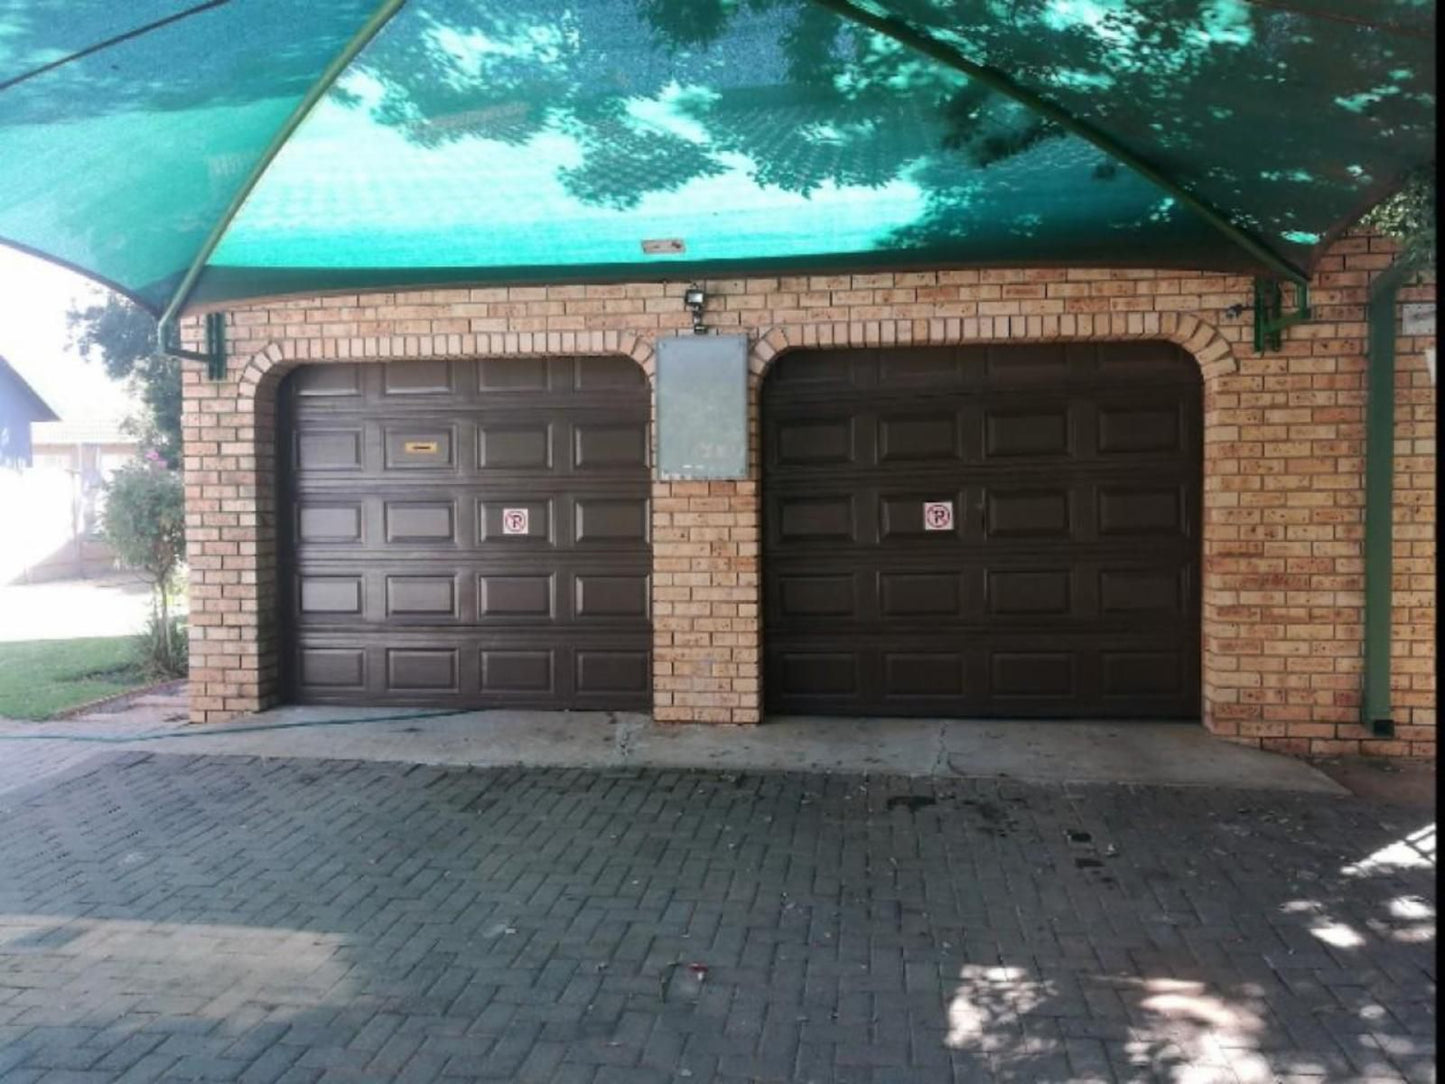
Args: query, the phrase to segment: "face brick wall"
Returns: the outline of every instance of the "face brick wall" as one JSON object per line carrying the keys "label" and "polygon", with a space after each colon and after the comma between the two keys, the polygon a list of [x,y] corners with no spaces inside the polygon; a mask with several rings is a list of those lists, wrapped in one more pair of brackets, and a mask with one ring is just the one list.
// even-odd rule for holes
{"label": "face brick wall", "polygon": [[[1289,331],[1282,349],[1259,357],[1252,349],[1249,277],[1184,272],[1070,269],[966,270],[708,280],[708,325],[752,339],[753,476],[742,482],[657,482],[653,485],[655,713],[659,721],[758,722],[760,689],[758,387],[772,359],[787,350],[821,346],[1149,338],[1176,341],[1199,360],[1205,383],[1203,718],[1222,737],[1292,753],[1435,755],[1434,398],[1423,355],[1434,339],[1398,339],[1393,699],[1396,738],[1376,740],[1359,724],[1362,672],[1365,302],[1371,277],[1390,264],[1394,248],[1383,239],[1349,234],[1322,260],[1312,291],[1316,319]],[[229,377],[212,383],[190,363],[184,375],[188,527],[191,552],[192,715],[196,721],[219,721],[272,705],[278,700],[274,398],[279,378],[297,364],[556,353],[621,353],[651,373],[655,340],[691,328],[678,282],[387,292],[256,303],[229,312]],[[1433,300],[1433,288],[1411,287],[1402,299]],[[200,333],[195,316],[185,326],[192,344]]]}

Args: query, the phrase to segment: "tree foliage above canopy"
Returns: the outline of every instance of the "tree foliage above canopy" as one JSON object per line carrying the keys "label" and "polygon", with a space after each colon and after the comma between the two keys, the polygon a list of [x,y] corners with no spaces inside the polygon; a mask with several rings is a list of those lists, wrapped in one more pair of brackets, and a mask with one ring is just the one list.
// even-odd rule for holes
{"label": "tree foliage above canopy", "polygon": [[1399,190],[1380,203],[1365,216],[1366,223],[1398,239],[1402,245],[1403,255],[1432,266],[1436,263],[1436,224],[1438,195],[1434,162],[1409,176]]}

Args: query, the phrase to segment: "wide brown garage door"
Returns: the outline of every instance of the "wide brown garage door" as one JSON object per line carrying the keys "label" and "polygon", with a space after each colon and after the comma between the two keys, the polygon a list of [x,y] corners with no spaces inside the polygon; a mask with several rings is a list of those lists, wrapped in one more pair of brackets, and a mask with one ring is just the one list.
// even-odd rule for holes
{"label": "wide brown garage door", "polygon": [[1201,382],[1195,363],[1170,343],[1133,343],[795,353],[780,359],[764,384],[764,501],[765,695],[769,711],[853,714],[1084,718],[1196,718],[1199,704],[1199,528],[1201,472]]}
{"label": "wide brown garage door", "polygon": [[313,366],[289,377],[281,398],[283,589],[287,640],[287,686],[297,702],[648,710],[650,704],[649,404],[645,376],[628,358],[558,358]]}

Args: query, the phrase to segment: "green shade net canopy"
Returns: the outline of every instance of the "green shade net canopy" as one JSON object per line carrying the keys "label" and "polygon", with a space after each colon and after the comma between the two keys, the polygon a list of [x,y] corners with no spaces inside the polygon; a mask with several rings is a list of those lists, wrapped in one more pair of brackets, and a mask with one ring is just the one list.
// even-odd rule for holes
{"label": "green shade net canopy", "polygon": [[1299,280],[1332,237],[1434,154],[1434,4],[1400,0],[395,0],[126,0],[0,0],[0,241],[63,263],[116,287],[156,313],[250,297],[359,287],[668,277],[791,269],[1046,264],[1249,271]]}

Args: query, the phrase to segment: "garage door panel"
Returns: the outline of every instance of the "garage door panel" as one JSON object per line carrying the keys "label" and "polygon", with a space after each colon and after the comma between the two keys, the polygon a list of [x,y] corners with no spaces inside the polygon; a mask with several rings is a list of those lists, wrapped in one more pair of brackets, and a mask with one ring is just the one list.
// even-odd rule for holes
{"label": "garage door panel", "polygon": [[453,694],[460,691],[459,650],[455,648],[387,648],[386,653],[386,670],[387,692],[423,691],[434,694],[441,693]]}
{"label": "garage door panel", "polygon": [[906,351],[867,352],[859,360],[866,375],[863,380],[854,380],[858,384],[869,383],[884,387],[905,389],[911,386],[924,386],[930,388],[954,386],[961,382],[965,375],[964,364],[972,360],[969,348],[920,348]]}
{"label": "garage door panel", "polygon": [[803,621],[823,619],[839,619],[856,620],[860,618],[859,595],[855,573],[813,574],[802,572],[780,572],[776,581],[778,588],[773,598],[774,607],[769,616],[780,621]]}
{"label": "garage door panel", "polygon": [[[555,546],[559,537],[567,536],[554,530],[555,503],[548,499],[505,493],[476,500],[477,542],[481,549],[497,548],[534,550],[540,547]],[[524,514],[520,522],[516,515],[519,511]]]}
{"label": "garage door panel", "polygon": [[856,460],[855,418],[807,418],[781,421],[774,429],[769,445],[779,463],[792,466],[853,464]]}
{"label": "garage door panel", "polygon": [[[470,496],[475,490],[459,486],[438,492],[435,487],[408,487],[404,497],[372,494],[357,502],[337,502],[336,491],[302,494],[289,511],[294,543],[303,543],[310,554],[356,552],[360,543],[393,547],[496,548],[504,551],[562,549],[584,542],[589,550],[612,548],[631,552],[648,541],[650,530],[650,500],[638,486],[590,486],[597,496],[585,499],[578,533],[569,526],[578,511],[565,486],[541,485],[521,490],[509,483],[506,490],[481,499]],[[526,512],[524,524],[507,518],[509,511]],[[470,517],[458,513],[464,504],[474,510]],[[555,497],[545,493],[549,489],[560,490]]]}
{"label": "garage door panel", "polygon": [[478,425],[478,466],[485,471],[550,471],[553,465],[553,426],[543,418],[530,422],[521,423],[514,421],[485,421]]}
{"label": "garage door panel", "polygon": [[620,402],[632,396],[645,403],[647,378],[641,367],[629,358],[618,356],[555,356],[531,358],[501,358],[459,363],[476,370],[470,385],[483,393],[482,399],[513,393],[520,396],[541,391],[554,401],[561,396],[582,399],[593,397]]}
{"label": "garage door panel", "polygon": [[425,501],[398,500],[381,502],[385,542],[392,544],[405,543],[454,544],[458,541],[457,534],[458,519],[454,502],[433,500]]}
{"label": "garage door panel", "polygon": [[987,514],[985,532],[988,538],[1011,539],[1071,539],[1076,532],[1074,511],[1078,503],[1073,492],[1062,486],[1046,488],[1018,486],[1014,487],[1000,487],[985,490],[984,501]]}
{"label": "garage door panel", "polygon": [[293,574],[291,594],[294,620],[309,626],[352,626],[392,622],[428,625],[493,623],[509,615],[530,620],[540,617],[559,622],[585,619],[588,623],[609,622],[616,627],[645,631],[650,621],[650,569],[646,558],[561,551],[545,562],[519,569],[515,561],[468,551],[447,560],[421,562],[414,559],[357,561],[311,558]]}
{"label": "garage door panel", "polygon": [[295,445],[294,461],[296,469],[302,471],[360,471],[362,467],[362,432],[360,427],[342,429],[318,429],[298,435]]}
{"label": "garage door panel", "polygon": [[1079,671],[1075,654],[1065,651],[993,651],[989,658],[990,689],[993,699],[1003,701],[1012,698],[1022,698],[1032,700],[1049,699],[1072,702],[1079,699]]}
{"label": "garage door panel", "polygon": [[632,359],[618,356],[598,356],[570,359],[575,390],[582,393],[597,391],[610,392],[621,391],[646,393],[647,376],[641,367]]}
{"label": "garage door panel", "polygon": [[323,366],[309,366],[297,371],[291,378],[295,394],[303,400],[356,397],[362,394],[362,367],[349,365],[327,365]]}
{"label": "garage door panel", "polygon": [[306,616],[319,615],[340,615],[360,617],[362,613],[363,588],[361,575],[301,576],[299,582],[299,604],[301,613]]}
{"label": "garage door panel", "polygon": [[1182,368],[1179,363],[1182,352],[1173,344],[1159,340],[1139,340],[1108,343],[1096,351],[1097,373],[1103,380],[1137,385],[1142,383],[1163,384],[1189,382],[1180,378],[1194,376],[1187,368],[1195,362],[1186,356]]}
{"label": "garage door panel", "polygon": [[617,694],[629,695],[641,699],[650,697],[650,664],[648,650],[625,650],[594,648],[578,648],[575,653],[575,686],[579,695],[605,697]]}
{"label": "garage door panel", "polygon": [[1066,619],[1075,612],[1075,597],[1077,593],[1073,586],[1074,572],[1069,566],[1049,569],[990,570],[985,575],[987,613],[993,617],[1025,616],[1034,618],[1047,617]]}
{"label": "garage door panel", "polygon": [[1067,405],[1061,404],[1053,409],[989,409],[984,416],[984,455],[985,459],[1055,458],[1068,456],[1072,450],[1070,415]]}
{"label": "garage door panel", "polygon": [[648,427],[644,420],[625,424],[594,423],[577,425],[573,432],[573,466],[578,472],[619,467],[646,468],[648,453]]}
{"label": "garage door panel", "polygon": [[[968,501],[963,490],[939,486],[931,489],[913,489],[902,492],[886,492],[877,498],[876,521],[879,541],[904,545],[939,547],[953,546],[966,529]],[[931,504],[951,505],[953,517],[952,528],[931,528],[925,521],[925,506]]]}
{"label": "garage door panel", "polygon": [[642,546],[648,544],[650,535],[649,502],[643,498],[609,497],[587,498],[575,498],[572,505],[575,541],[578,545],[591,546],[626,543]]}
{"label": "garage door panel", "polygon": [[312,544],[353,545],[362,542],[362,506],[360,502],[343,503],[320,503],[299,505],[293,513],[292,521],[296,526],[296,536],[294,540]]}
{"label": "garage door panel", "polygon": [[1188,428],[1181,416],[1181,404],[1168,404],[1163,406],[1134,405],[1130,406],[1100,405],[1097,409],[1097,447],[1101,454],[1112,456],[1137,456],[1143,453],[1186,454],[1185,439]]}
{"label": "garage door panel", "polygon": [[1158,615],[1172,622],[1182,621],[1186,618],[1192,578],[1188,568],[1160,567],[1156,568],[1104,568],[1099,570],[1100,613],[1130,618]]}
{"label": "garage door panel", "polygon": [[[782,358],[763,386],[765,695],[769,710],[877,714],[965,714],[1028,718],[1174,718],[1198,714],[1198,528],[1201,388],[1195,363],[1170,344],[1130,346],[1117,365],[1108,358],[1114,344],[1043,344],[930,351],[821,351]],[[952,528],[925,531],[924,503],[952,501]],[[928,455],[898,454],[900,428],[920,420],[912,444]],[[849,457],[838,455],[843,432],[853,437]],[[788,440],[786,455],[772,442]]]}
{"label": "garage door panel", "polygon": [[817,351],[804,351],[787,355],[787,365],[777,365],[768,377],[768,382],[777,384],[786,388],[790,397],[805,396],[815,389],[851,385],[854,381],[854,370],[870,364],[876,364],[876,352],[864,351],[841,353]]}
{"label": "garage door panel", "polygon": [[293,647],[288,665],[296,696],[308,703],[486,707],[490,706],[588,710],[647,710],[651,702],[650,635],[574,637],[565,642],[538,630],[509,630],[498,633],[479,633],[475,630],[391,629],[369,634],[315,633]]}
{"label": "garage door panel", "polygon": [[894,621],[947,619],[964,620],[969,616],[967,581],[969,574],[948,569],[938,571],[878,572],[879,617]]}
{"label": "garage door panel", "polygon": [[951,410],[922,413],[908,413],[884,416],[878,419],[878,458],[882,463],[902,463],[955,462],[962,458],[961,423],[956,412]]}
{"label": "garage door panel", "polygon": [[455,426],[435,427],[411,425],[387,426],[383,428],[384,466],[389,471],[442,470],[453,471],[456,464],[455,455],[457,432]]}
{"label": "garage door panel", "polygon": [[282,525],[292,571],[286,583],[287,685],[301,701],[472,706],[491,705],[640,710],[651,700],[649,407],[646,377],[630,358],[551,358],[373,364],[347,368],[348,380],[314,375],[337,366],[297,370],[282,397],[283,484]]}
{"label": "garage door panel", "polygon": [[524,574],[482,573],[477,576],[478,604],[478,622],[498,621],[511,622],[523,621],[550,622],[556,617],[556,576],[549,573]]}
{"label": "garage door panel", "polygon": [[779,542],[825,541],[852,543],[858,540],[854,498],[850,495],[810,496],[785,496],[778,501],[776,515],[773,519]]}
{"label": "garage door panel", "polygon": [[861,667],[859,653],[854,651],[829,651],[798,648],[781,650],[773,657],[768,677],[781,693],[801,699],[837,697],[854,697],[860,690],[859,676]]}
{"label": "garage door panel", "polygon": [[384,366],[381,371],[382,381],[382,393],[387,396],[441,396],[448,400],[456,393],[458,387],[453,363],[441,360],[417,360],[403,364]]}
{"label": "garage door panel", "polygon": [[523,651],[499,649],[481,651],[480,692],[492,694],[552,697],[558,695],[555,685],[556,665],[553,651],[543,650]]}
{"label": "garage door panel", "polygon": [[1135,636],[1132,647],[1101,648],[1097,637],[1081,636],[1055,639],[1052,650],[1036,649],[1037,637],[983,633],[944,637],[919,630],[838,641],[836,628],[768,648],[765,678],[771,696],[785,697],[791,712],[878,715],[968,715],[1004,718],[1180,718],[1197,678],[1190,676],[1188,658],[1181,653],[1158,650],[1157,642]]}
{"label": "garage door panel", "polygon": [[596,574],[583,572],[573,576],[573,612],[578,621],[614,621],[621,619],[647,620],[650,615],[650,575],[619,575],[614,572]]}
{"label": "garage door panel", "polygon": [[385,615],[386,619],[405,618],[419,618],[461,620],[457,575],[387,575],[383,577],[385,600]]}
{"label": "garage door panel", "polygon": [[300,651],[299,679],[302,687],[311,690],[323,690],[331,694],[364,693],[367,687],[365,650],[359,647],[306,647]]}
{"label": "garage door panel", "polygon": [[1105,651],[1101,653],[1104,696],[1117,698],[1146,697],[1163,697],[1176,698],[1184,693],[1186,682],[1186,665],[1180,653],[1151,650]]}
{"label": "garage door panel", "polygon": [[1188,534],[1186,507],[1189,496],[1183,487],[1177,485],[1144,484],[1126,486],[1116,485],[1101,487],[1097,494],[1097,519],[1099,534],[1103,536],[1154,536],[1177,537]]}
{"label": "garage door panel", "polygon": [[1060,346],[1052,344],[1020,344],[1006,348],[995,348],[984,351],[983,387],[1002,390],[1019,387],[1038,387],[1046,389],[1056,389],[1068,383],[1078,363],[1088,357],[1087,351],[1076,351],[1070,345]]}
{"label": "garage door panel", "polygon": [[552,366],[547,358],[507,358],[503,359],[485,359],[477,363],[477,387],[484,392],[546,392],[552,390]]}
{"label": "garage door panel", "polygon": [[882,654],[883,698],[890,699],[901,697],[912,698],[945,698],[956,700],[966,692],[965,674],[967,667],[965,655],[957,651],[935,651],[887,651]]}

